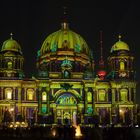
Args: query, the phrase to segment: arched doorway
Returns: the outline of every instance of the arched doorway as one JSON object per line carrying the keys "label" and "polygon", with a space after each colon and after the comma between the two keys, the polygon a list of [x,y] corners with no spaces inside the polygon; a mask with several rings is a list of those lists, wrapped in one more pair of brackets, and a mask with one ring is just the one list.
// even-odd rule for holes
{"label": "arched doorway", "polygon": [[63,94],[62,94],[57,98],[56,103],[56,119],[58,124],[67,125],[72,125],[73,123],[73,114],[75,114],[76,113],[77,115],[77,101],[75,96],[73,94],[69,93],[65,93]]}

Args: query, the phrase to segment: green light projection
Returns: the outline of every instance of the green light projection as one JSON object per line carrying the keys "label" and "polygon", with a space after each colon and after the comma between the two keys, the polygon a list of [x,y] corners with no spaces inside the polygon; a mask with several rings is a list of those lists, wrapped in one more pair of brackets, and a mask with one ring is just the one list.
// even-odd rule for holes
{"label": "green light projection", "polygon": [[57,50],[57,44],[55,43],[53,43],[51,49],[52,52],[56,52]]}
{"label": "green light projection", "polygon": [[78,53],[80,53],[81,49],[80,45],[79,44],[75,44],[74,51]]}
{"label": "green light projection", "polygon": [[70,94],[67,93],[62,95],[57,99],[56,103],[58,104],[65,105],[73,105],[77,103],[76,99],[74,98],[75,97]]}
{"label": "green light projection", "polygon": [[47,113],[47,109],[46,104],[42,104],[42,108],[41,109],[42,113],[45,113],[43,114]]}
{"label": "green light projection", "polygon": [[93,112],[93,108],[92,107],[88,107],[87,109],[87,113],[90,114],[94,113]]}

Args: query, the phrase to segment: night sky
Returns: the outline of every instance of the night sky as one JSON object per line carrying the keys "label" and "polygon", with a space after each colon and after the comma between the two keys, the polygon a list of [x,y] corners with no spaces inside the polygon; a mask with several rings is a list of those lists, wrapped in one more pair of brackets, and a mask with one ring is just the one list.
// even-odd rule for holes
{"label": "night sky", "polygon": [[25,59],[25,73],[26,77],[31,77],[36,71],[36,62],[37,50],[39,50],[45,38],[51,33],[60,29],[60,25],[63,13],[63,9],[62,7],[66,5],[68,7],[68,18],[71,29],[82,36],[86,41],[89,46],[93,51],[93,55],[96,63],[98,62],[100,52],[99,35],[99,31],[102,30],[103,32],[103,42],[104,58],[106,59],[109,54],[111,47],[118,39],[118,34],[122,34],[122,40],[126,42],[129,46],[132,53],[135,57],[135,66],[137,74],[137,102],[140,103],[140,64],[139,66],[140,60],[140,10],[139,6],[138,1],[134,0],[75,0],[66,0],[69,1],[65,4],[65,0],[40,0],[36,2],[35,0],[0,0],[0,45],[2,46],[3,41],[9,38],[11,31],[14,35],[13,38],[19,42],[22,47],[22,49]]}

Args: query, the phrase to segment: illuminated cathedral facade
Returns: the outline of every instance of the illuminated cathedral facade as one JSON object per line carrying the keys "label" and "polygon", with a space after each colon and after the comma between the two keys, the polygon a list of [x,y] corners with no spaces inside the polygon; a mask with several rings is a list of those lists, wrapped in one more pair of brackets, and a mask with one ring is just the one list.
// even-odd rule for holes
{"label": "illuminated cathedral facade", "polygon": [[[49,35],[44,41],[40,49],[37,53],[37,58],[36,65],[38,74],[30,79],[25,78],[23,69],[24,59],[19,43],[15,40],[12,37],[4,42],[0,51],[0,123],[14,121],[12,122],[21,121],[29,122],[27,124],[54,124],[71,125],[76,117],[76,123],[82,125],[99,123],[100,124],[130,124],[136,121],[136,87],[134,63],[134,58],[127,43],[123,42],[120,37],[118,41],[110,48],[111,50],[107,60],[107,65],[109,69],[106,72],[103,67],[99,67],[99,70],[95,71],[95,67],[96,67],[92,52],[86,42],[81,36],[70,29],[67,22],[62,22],[61,29]],[[103,59],[101,58],[100,64],[103,66]]]}

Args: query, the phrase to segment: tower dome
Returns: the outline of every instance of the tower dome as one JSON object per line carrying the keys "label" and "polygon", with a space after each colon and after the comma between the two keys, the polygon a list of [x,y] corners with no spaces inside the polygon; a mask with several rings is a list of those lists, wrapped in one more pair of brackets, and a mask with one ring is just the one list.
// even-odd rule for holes
{"label": "tower dome", "polygon": [[130,51],[128,44],[122,41],[121,40],[121,36],[119,34],[119,41],[118,41],[113,45],[111,49],[111,53],[117,51],[121,51],[122,50],[126,51]]}
{"label": "tower dome", "polygon": [[1,49],[0,54],[0,62],[2,62],[2,64],[0,66],[0,77],[5,78],[16,78],[20,79],[23,78],[24,74],[23,70],[23,66],[24,58],[21,51],[21,48],[17,41],[12,38],[12,34],[11,33],[11,38],[5,41],[4,42]]}
{"label": "tower dome", "polygon": [[3,43],[2,47],[1,52],[7,51],[20,52],[18,53],[22,54],[21,49],[21,48],[18,42],[12,38],[12,34],[11,33],[11,38],[3,42]]}

